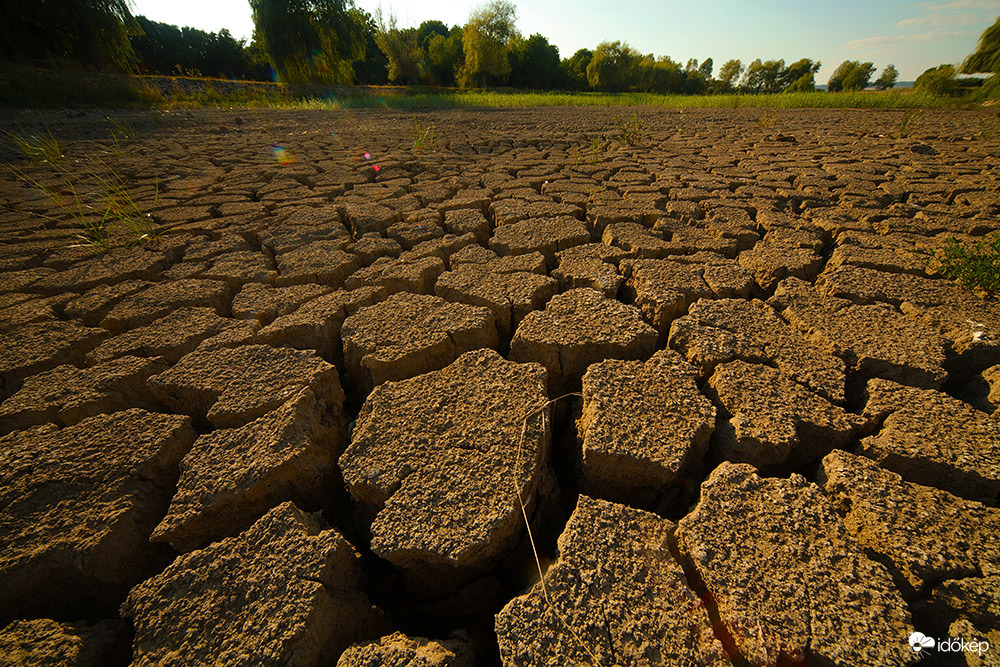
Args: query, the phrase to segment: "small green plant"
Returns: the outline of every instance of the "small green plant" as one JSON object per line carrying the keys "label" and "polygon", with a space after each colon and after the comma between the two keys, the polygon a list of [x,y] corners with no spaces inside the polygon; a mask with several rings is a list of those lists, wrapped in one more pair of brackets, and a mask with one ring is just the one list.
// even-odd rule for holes
{"label": "small green plant", "polygon": [[[13,166],[7,167],[18,179],[47,197],[70,222],[79,241],[74,247],[84,246],[106,250],[112,247],[116,230],[121,232],[126,246],[131,247],[158,237],[164,232],[155,228],[152,218],[135,199],[124,179],[101,158],[91,158],[90,162],[71,171],[60,167],[54,167],[62,182],[57,186],[44,184],[24,171]],[[158,199],[159,187],[157,182],[154,186],[154,209]],[[60,221],[52,216],[38,214],[45,218]]]}
{"label": "small green plant", "polygon": [[773,127],[775,123],[775,117],[773,113],[769,111],[765,111],[758,119],[758,126],[762,129],[769,129]]}
{"label": "small green plant", "polygon": [[108,151],[118,157],[123,157],[125,153],[125,145],[132,142],[136,139],[136,135],[134,127],[129,123],[116,119],[107,117],[110,127],[110,138],[108,143],[104,145]]}
{"label": "small green plant", "polygon": [[28,160],[34,162],[47,162],[54,165],[59,163],[63,157],[63,152],[58,140],[48,130],[44,133],[28,133],[24,131],[14,131],[6,130],[4,134],[8,142]]}
{"label": "small green plant", "polygon": [[963,243],[954,237],[948,238],[941,249],[924,249],[916,251],[928,268],[947,278],[960,281],[970,288],[982,290],[993,296],[1000,294],[1000,231],[975,242]]}
{"label": "small green plant", "polygon": [[602,137],[596,135],[591,138],[589,150],[589,155],[591,164],[598,165],[601,160]]}
{"label": "small green plant", "polygon": [[420,124],[416,117],[414,117],[413,134],[413,147],[418,150],[429,150],[433,149],[434,139],[434,132],[432,127]]}
{"label": "small green plant", "polygon": [[633,146],[641,144],[645,138],[642,121],[637,114],[633,113],[630,118],[626,119],[620,114],[614,116],[612,120],[617,126],[619,133],[615,138],[624,145]]}
{"label": "small green plant", "polygon": [[894,134],[895,138],[902,139],[909,137],[913,130],[914,122],[919,118],[922,113],[922,110],[907,110],[904,113]]}

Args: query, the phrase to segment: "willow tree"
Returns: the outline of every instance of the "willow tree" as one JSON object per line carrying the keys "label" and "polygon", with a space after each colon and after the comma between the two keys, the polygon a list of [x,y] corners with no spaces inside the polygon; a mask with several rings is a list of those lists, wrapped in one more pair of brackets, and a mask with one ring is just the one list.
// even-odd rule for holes
{"label": "willow tree", "polygon": [[256,36],[261,42],[280,78],[287,83],[322,83],[347,84],[353,81],[352,63],[365,57],[365,27],[352,10],[354,4],[344,0],[250,0]]}
{"label": "willow tree", "polygon": [[31,60],[54,59],[70,60],[102,69],[113,69],[128,71],[134,68],[135,59],[129,37],[143,34],[132,14],[127,0],[33,0],[29,1],[0,3],[0,54],[11,60]]}
{"label": "willow tree", "polygon": [[463,30],[463,41],[464,63],[458,77],[460,84],[464,87],[477,84],[484,87],[492,82],[503,81],[511,72],[507,55],[509,42],[516,36],[516,6],[507,0],[493,0],[473,10]]}

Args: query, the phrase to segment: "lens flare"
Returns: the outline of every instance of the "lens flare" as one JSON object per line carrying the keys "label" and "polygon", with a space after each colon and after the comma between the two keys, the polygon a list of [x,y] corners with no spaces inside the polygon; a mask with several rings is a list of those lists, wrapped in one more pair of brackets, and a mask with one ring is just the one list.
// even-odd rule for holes
{"label": "lens flare", "polygon": [[272,150],[273,154],[279,165],[288,165],[294,163],[296,159],[294,152],[291,148],[279,145],[273,145]]}

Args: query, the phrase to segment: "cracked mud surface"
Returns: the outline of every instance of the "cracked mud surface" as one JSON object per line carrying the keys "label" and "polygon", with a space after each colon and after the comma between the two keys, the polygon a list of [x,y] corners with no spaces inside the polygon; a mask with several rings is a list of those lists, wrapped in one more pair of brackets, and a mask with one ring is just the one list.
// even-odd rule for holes
{"label": "cracked mud surface", "polygon": [[[0,156],[58,194],[54,200],[5,170],[0,186],[0,651],[24,664],[140,665],[197,663],[327,665],[898,665],[939,660],[910,650],[909,635],[1000,638],[1000,412],[1000,305],[926,270],[915,251],[1000,231],[1000,123],[994,110],[924,111],[897,137],[905,112],[838,110],[637,110],[647,137],[637,146],[617,143],[613,109],[548,108],[515,110],[381,111],[197,111],[130,115],[138,138],[113,151],[102,114],[28,114],[0,120],[6,128],[49,129],[62,140],[68,178],[113,168],[162,234],[141,244],[118,227],[107,253],[81,246],[65,205],[73,194],[51,166]],[[416,124],[434,128],[434,146],[414,147]],[[91,188],[80,203],[96,207],[101,193]]]}

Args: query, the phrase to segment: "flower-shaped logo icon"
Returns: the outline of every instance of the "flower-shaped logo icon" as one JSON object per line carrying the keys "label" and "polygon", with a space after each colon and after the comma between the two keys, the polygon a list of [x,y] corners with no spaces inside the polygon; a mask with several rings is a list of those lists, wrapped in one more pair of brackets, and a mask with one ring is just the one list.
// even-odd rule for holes
{"label": "flower-shaped logo icon", "polygon": [[925,649],[932,649],[935,645],[935,640],[932,638],[927,636],[920,632],[913,632],[909,638],[909,643],[913,651],[918,653]]}

